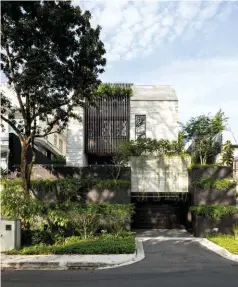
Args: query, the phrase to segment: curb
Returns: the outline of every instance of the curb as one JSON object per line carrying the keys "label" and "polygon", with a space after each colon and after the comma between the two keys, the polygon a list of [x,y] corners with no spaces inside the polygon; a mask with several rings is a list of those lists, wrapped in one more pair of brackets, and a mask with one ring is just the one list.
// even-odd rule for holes
{"label": "curb", "polygon": [[236,262],[238,262],[238,255],[234,255],[224,248],[216,244],[205,238],[201,238],[201,239],[197,241],[204,247],[223,257],[229,260]]}
{"label": "curb", "polygon": [[[143,244],[141,240],[136,239],[136,252],[133,254],[128,254],[128,260],[121,263],[113,263],[112,259],[111,262],[99,262],[101,261],[96,262],[70,261],[66,261],[60,260],[46,261],[32,261],[32,256],[28,258],[31,261],[25,260],[13,262],[9,261],[3,259],[1,263],[1,269],[4,270],[14,269],[27,270],[58,270],[87,269],[106,269],[120,267],[128,265],[133,264],[141,260],[145,257],[144,253]],[[98,255],[92,255],[95,257]],[[111,254],[112,258],[113,259],[113,255]],[[126,254],[121,254],[124,255]]]}
{"label": "curb", "polygon": [[135,257],[130,261],[115,265],[103,267],[99,267],[98,269],[107,269],[119,267],[123,267],[124,266],[133,264],[140,261],[145,258],[144,247],[143,249],[143,244],[142,240],[136,239],[136,248]]}

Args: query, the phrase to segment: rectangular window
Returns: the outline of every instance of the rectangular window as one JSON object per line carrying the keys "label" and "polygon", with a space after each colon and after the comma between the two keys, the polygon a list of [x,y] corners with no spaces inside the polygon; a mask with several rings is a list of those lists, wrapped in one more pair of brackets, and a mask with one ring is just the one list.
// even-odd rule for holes
{"label": "rectangular window", "polygon": [[58,135],[54,134],[54,144],[57,148],[57,136]]}
{"label": "rectangular window", "polygon": [[59,148],[60,152],[63,152],[63,142],[60,138],[59,140]]}
{"label": "rectangular window", "polygon": [[135,115],[135,138],[136,140],[142,138],[140,139],[145,138],[146,138],[146,115]]}

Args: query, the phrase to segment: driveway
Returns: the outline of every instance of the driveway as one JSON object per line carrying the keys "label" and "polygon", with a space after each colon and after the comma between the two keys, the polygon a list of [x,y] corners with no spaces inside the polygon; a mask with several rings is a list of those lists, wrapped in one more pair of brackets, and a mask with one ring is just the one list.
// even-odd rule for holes
{"label": "driveway", "polygon": [[238,265],[231,261],[227,260],[212,252],[204,248],[194,241],[192,236],[184,231],[168,230],[155,230],[151,231],[138,231],[138,237],[143,238],[144,249],[146,257],[141,261],[137,263],[119,268],[91,271],[7,271],[2,273],[2,286],[11,287],[15,286],[26,287],[34,286],[35,287],[42,286],[46,287],[51,286],[63,287],[70,286],[76,286],[93,287],[91,286],[103,287],[111,285],[114,287],[129,286],[127,287],[153,286],[184,287],[188,286],[199,287],[203,286],[230,287],[237,287],[238,277]]}

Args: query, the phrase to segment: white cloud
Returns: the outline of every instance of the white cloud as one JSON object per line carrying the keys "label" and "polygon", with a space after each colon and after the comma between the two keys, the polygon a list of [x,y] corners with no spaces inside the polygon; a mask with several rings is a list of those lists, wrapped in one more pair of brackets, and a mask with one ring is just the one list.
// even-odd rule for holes
{"label": "white cloud", "polygon": [[238,141],[238,129],[237,125],[238,119],[238,96],[238,80],[237,76],[238,72],[238,57],[232,58],[223,58],[201,59],[181,61],[175,61],[170,65],[161,67],[148,73],[144,73],[138,76],[138,84],[152,84],[171,85],[175,87],[179,100],[180,120],[185,121],[192,116],[198,115],[202,113],[215,113],[220,107],[229,118],[229,123]]}
{"label": "white cloud", "polygon": [[192,19],[199,13],[200,9],[201,2],[200,1],[192,2],[187,2],[183,1],[179,3],[178,9],[178,13],[182,19],[190,20]]}
{"label": "white cloud", "polygon": [[[201,30],[205,25],[206,21],[212,19],[215,15],[219,15],[218,20],[223,20],[228,17],[233,10],[227,7],[224,12],[220,12],[221,1],[208,2],[202,1],[178,1],[174,2],[152,1],[126,1],[122,0],[106,1],[75,1],[84,9],[90,9],[93,17],[92,22],[94,26],[98,24],[102,26],[103,35],[102,39],[106,44],[108,41],[110,48],[107,50],[111,60],[128,59],[130,54],[139,56],[148,55],[155,49],[155,45],[158,45],[165,40],[171,43],[178,37],[182,37],[186,31],[190,31],[190,39],[196,35],[196,31]],[[134,54],[131,45],[137,41],[138,46],[133,45],[133,49],[141,49]],[[148,46],[152,47],[144,53],[143,49]],[[120,50],[117,45],[121,46]],[[111,54],[115,53],[115,57]]]}

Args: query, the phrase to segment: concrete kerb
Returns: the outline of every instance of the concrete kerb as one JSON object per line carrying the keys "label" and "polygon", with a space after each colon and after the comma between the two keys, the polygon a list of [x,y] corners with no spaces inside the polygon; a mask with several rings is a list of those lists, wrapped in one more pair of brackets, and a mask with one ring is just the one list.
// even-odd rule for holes
{"label": "concrete kerb", "polygon": [[81,269],[101,269],[114,268],[132,264],[137,262],[141,260],[145,257],[144,252],[143,245],[142,241],[136,239],[136,251],[134,254],[100,255],[42,255],[24,255],[26,256],[16,255],[14,256],[1,254],[1,267],[3,270],[6,269],[37,270],[58,270]]}
{"label": "concrete kerb", "polygon": [[212,242],[205,238],[200,238],[200,241],[198,241],[201,245],[210,250],[227,259],[236,262],[238,262],[238,255],[234,255],[224,248]]}
{"label": "concrete kerb", "polygon": [[238,262],[238,255],[234,255],[224,248],[212,242],[205,238],[184,237],[167,237],[159,236],[157,237],[140,237],[136,238],[139,239],[143,241],[153,240],[162,241],[172,240],[181,241],[188,241],[197,242],[204,247],[225,258],[232,261],[237,262]]}

